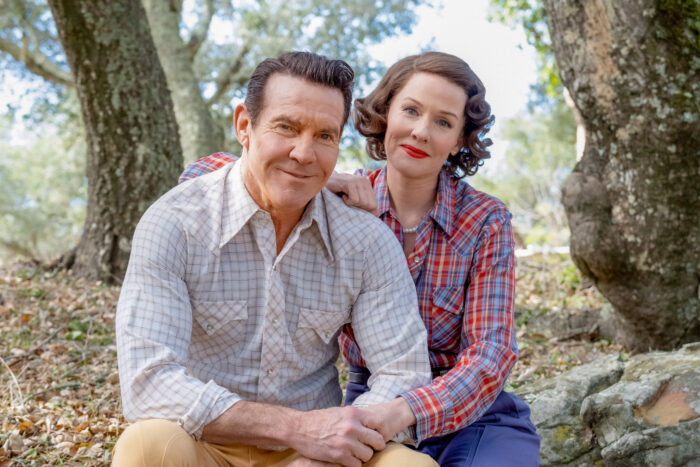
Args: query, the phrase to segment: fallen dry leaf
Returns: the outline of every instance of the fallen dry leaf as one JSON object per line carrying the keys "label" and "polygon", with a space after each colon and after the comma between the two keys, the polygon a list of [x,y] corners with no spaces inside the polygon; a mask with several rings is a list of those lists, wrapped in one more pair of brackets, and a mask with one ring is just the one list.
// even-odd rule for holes
{"label": "fallen dry leaf", "polygon": [[[0,364],[0,384],[10,390],[0,391],[0,423],[1,431],[0,467],[12,466],[13,460],[26,453],[22,460],[23,465],[70,465],[93,466],[110,465],[112,449],[117,438],[128,425],[121,414],[114,329],[114,320],[119,288],[75,278],[70,272],[48,273],[35,265],[16,264],[0,269],[0,294],[5,302],[0,307],[0,355],[7,365]],[[601,307],[606,301],[592,288],[583,289],[571,260],[566,257],[552,255],[518,260],[516,296],[517,332],[520,357],[509,378],[507,387],[511,388],[560,373],[572,367],[588,362],[604,353],[618,353],[621,347],[608,343],[571,339],[557,340],[545,334],[528,332],[526,317],[552,310]],[[338,367],[342,386],[347,380],[347,367],[339,362]]]}

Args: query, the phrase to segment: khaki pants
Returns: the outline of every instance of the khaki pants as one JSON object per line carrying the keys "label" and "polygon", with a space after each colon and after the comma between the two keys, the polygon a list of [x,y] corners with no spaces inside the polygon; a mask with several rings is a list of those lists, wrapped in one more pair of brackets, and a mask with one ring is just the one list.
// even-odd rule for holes
{"label": "khaki pants", "polygon": [[[291,449],[280,451],[269,450],[245,445],[220,445],[195,440],[174,422],[154,419],[135,423],[125,430],[115,446],[112,466],[119,467],[151,466],[156,467],[229,467],[285,466],[297,457],[298,453]],[[434,467],[438,465],[433,459],[426,455],[415,451],[401,444],[389,443],[383,451],[379,452],[368,462],[363,465],[369,467]]]}

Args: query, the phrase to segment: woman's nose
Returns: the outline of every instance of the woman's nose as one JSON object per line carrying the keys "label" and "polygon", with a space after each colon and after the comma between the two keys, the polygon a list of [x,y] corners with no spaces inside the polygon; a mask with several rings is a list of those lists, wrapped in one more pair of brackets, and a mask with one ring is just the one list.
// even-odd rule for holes
{"label": "woman's nose", "polygon": [[427,142],[429,134],[427,124],[423,119],[417,122],[412,131],[412,137],[422,142]]}

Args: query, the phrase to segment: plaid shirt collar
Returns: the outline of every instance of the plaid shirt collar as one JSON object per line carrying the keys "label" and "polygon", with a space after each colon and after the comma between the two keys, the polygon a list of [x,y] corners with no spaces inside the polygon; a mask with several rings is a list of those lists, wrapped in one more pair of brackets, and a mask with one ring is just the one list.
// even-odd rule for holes
{"label": "plaid shirt collar", "polygon": [[[251,197],[242,180],[240,160],[210,174],[208,176],[217,178],[213,185],[210,184],[206,194],[206,205],[211,206],[222,206],[220,213],[211,213],[215,216],[220,216],[220,234],[209,236],[211,250],[220,249],[229,242],[258,211],[264,212]],[[320,191],[308,204],[302,216],[294,230],[300,232],[315,224],[322,239],[327,254],[330,260],[334,259],[330,240],[329,229],[323,206],[323,195]],[[193,234],[198,230],[198,226],[193,226]],[[223,203],[218,201],[223,198]]]}
{"label": "plaid shirt collar", "polygon": [[[455,213],[455,190],[453,186],[454,182],[445,170],[441,170],[438,179],[437,198],[434,207],[429,213],[430,217],[437,223],[448,236],[452,236],[453,220]],[[377,195],[379,213],[382,218],[389,212],[395,217],[391,209],[387,182],[386,177],[386,166],[379,171],[375,183],[375,192]]]}

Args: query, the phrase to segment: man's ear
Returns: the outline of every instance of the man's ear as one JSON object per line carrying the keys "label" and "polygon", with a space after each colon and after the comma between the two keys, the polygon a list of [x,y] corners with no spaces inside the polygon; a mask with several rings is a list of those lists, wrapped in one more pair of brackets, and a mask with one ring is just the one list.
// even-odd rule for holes
{"label": "man's ear", "polygon": [[235,108],[234,115],[234,128],[237,140],[245,150],[248,153],[250,142],[250,137],[252,128],[252,124],[249,113],[244,104],[240,104]]}

